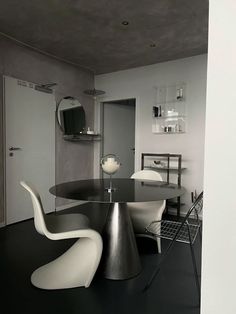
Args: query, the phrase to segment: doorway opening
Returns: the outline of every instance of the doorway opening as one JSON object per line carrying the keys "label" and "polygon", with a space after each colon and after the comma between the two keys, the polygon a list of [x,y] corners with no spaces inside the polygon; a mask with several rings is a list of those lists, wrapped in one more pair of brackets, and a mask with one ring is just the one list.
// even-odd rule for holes
{"label": "doorway opening", "polygon": [[[120,178],[127,178],[131,176],[134,172],[135,158],[135,118],[136,100],[134,97],[129,99],[116,100],[104,102],[102,104],[101,121],[102,119],[101,129],[103,141],[102,142],[101,153],[101,157],[110,154],[114,154],[118,156],[121,162],[121,166],[118,172],[113,177]],[[100,175],[105,178],[109,176],[103,173]]]}

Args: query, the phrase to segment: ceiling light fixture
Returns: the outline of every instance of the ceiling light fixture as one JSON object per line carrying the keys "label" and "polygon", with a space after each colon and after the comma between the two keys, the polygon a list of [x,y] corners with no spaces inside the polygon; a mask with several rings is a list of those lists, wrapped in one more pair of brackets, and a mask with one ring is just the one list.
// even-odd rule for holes
{"label": "ceiling light fixture", "polygon": [[122,21],[122,23],[121,24],[125,26],[128,26],[129,24],[129,22],[127,21]]}

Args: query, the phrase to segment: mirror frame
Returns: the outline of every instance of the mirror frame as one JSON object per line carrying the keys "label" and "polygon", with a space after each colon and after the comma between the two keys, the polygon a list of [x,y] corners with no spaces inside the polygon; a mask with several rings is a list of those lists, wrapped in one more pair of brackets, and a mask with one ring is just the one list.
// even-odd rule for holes
{"label": "mirror frame", "polygon": [[79,100],[78,99],[78,98],[71,96],[65,96],[63,97],[57,102],[56,107],[56,120],[58,125],[60,129],[63,133],[65,132],[64,128],[63,128],[61,123],[59,119],[59,112],[60,104],[61,104],[63,100],[74,100],[78,101],[79,105],[79,106],[83,107]]}

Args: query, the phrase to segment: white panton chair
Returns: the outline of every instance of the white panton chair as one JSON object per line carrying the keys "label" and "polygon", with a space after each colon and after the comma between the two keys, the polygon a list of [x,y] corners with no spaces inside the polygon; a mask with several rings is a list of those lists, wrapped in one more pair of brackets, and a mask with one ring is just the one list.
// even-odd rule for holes
{"label": "white panton chair", "polygon": [[[166,200],[161,201],[146,202],[134,203],[136,204],[128,203],[127,205],[129,210],[133,225],[135,234],[138,236],[141,236],[153,238],[157,243],[158,252],[161,253],[161,238],[152,237],[151,235],[146,234],[145,230],[146,226],[150,224],[153,221],[157,220],[161,220],[163,212],[166,206]],[[132,174],[131,178],[135,179],[146,180],[163,181],[161,175],[157,172],[153,170],[142,170]]]}
{"label": "white panton chair", "polygon": [[89,220],[85,215],[79,214],[54,215],[56,214],[45,215],[40,196],[36,190],[29,184],[23,181],[19,182],[30,194],[32,200],[34,212],[34,223],[37,231],[51,240],[56,240],[78,238],[78,240],[62,255],[47,264],[40,267],[33,272],[31,276],[31,281],[34,286],[43,289],[62,289],[78,287],[89,287],[98,267],[101,257],[103,245],[102,239],[99,233],[89,227]]}

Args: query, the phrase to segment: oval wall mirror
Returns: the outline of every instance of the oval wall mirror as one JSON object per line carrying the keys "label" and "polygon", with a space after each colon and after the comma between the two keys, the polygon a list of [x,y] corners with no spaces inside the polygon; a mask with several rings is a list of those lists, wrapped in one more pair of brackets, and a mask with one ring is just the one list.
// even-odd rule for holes
{"label": "oval wall mirror", "polygon": [[83,107],[77,98],[70,96],[65,96],[58,102],[56,110],[56,118],[60,128],[66,136],[67,135],[74,135],[83,133],[86,125],[85,112]]}

